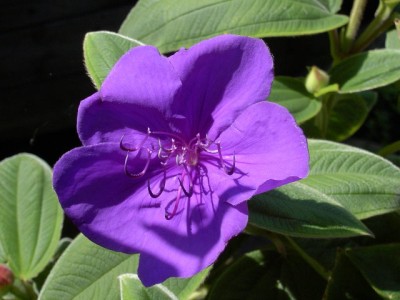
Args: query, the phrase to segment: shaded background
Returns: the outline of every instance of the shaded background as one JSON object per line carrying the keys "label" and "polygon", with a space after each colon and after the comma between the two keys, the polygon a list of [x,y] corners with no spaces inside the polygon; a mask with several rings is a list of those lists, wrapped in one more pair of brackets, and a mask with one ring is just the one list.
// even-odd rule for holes
{"label": "shaded background", "polygon": [[82,44],[85,33],[90,31],[105,30],[116,31],[135,2],[127,0],[85,0],[79,1],[57,0],[2,0],[0,12],[0,86],[1,90],[0,107],[0,159],[22,151],[33,153],[53,164],[62,153],[78,145],[79,141],[75,132],[75,121],[77,108],[80,101],[95,91],[84,69]]}

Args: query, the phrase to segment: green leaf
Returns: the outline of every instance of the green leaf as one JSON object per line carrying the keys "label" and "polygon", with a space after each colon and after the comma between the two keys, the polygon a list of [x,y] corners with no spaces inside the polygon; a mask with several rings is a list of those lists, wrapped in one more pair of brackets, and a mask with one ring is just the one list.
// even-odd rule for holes
{"label": "green leaf", "polygon": [[2,263],[6,261],[5,256],[1,247],[1,240],[0,243],[0,263]]}
{"label": "green leaf", "polygon": [[171,278],[162,283],[163,286],[177,296],[178,299],[183,300],[190,299],[192,294],[196,291],[203,282],[208,275],[212,267],[210,267],[198,273],[194,276],[186,279],[180,278]]}
{"label": "green leaf", "polygon": [[400,50],[400,38],[399,34],[396,29],[394,29],[392,30],[387,32],[386,35],[385,47],[388,49],[395,49]]}
{"label": "green leaf", "polygon": [[330,12],[335,13],[339,11],[341,7],[342,3],[342,0],[320,0],[319,2],[327,8]]}
{"label": "green leaf", "polygon": [[380,245],[355,249],[345,252],[351,261],[358,269],[376,292],[385,299],[400,299],[400,251],[400,244],[391,244],[387,245]]}
{"label": "green leaf", "polygon": [[329,300],[348,299],[379,299],[374,291],[356,268],[352,264],[348,258],[345,254],[343,250],[339,250],[337,255],[337,259],[331,275],[329,279],[328,283],[323,299]]}
{"label": "green leaf", "polygon": [[290,252],[285,258],[274,251],[255,251],[246,254],[225,269],[221,276],[219,276],[211,288],[207,299],[212,300],[273,299],[321,299],[323,291],[324,283],[323,279],[300,258]]}
{"label": "green leaf", "polygon": [[336,95],[334,102],[330,111],[325,138],[336,141],[342,141],[353,135],[364,123],[369,113],[376,102],[377,98],[377,94],[373,92],[365,92],[361,94],[350,94]]}
{"label": "green leaf", "polygon": [[98,90],[102,83],[114,65],[122,55],[130,49],[139,45],[143,45],[141,42],[115,33],[104,31],[100,31],[96,32],[90,32],[86,34],[83,45],[84,51],[84,62],[89,75]]}
{"label": "green leaf", "polygon": [[304,257],[308,256],[311,261],[317,262],[319,269],[323,271],[334,269],[336,255],[338,249],[346,249],[363,247],[371,245],[387,243],[400,243],[400,235],[396,233],[400,227],[400,214],[395,212],[390,213],[369,218],[363,221],[366,225],[374,234],[374,238],[362,238],[358,237],[354,238],[338,239],[320,239],[294,238],[290,240],[296,245],[295,247],[299,249],[298,253],[305,253]]}
{"label": "green leaf", "polygon": [[52,173],[50,167],[43,161],[37,157],[29,154],[20,154],[4,160],[0,164],[0,242],[4,257],[15,275],[24,280],[32,278],[42,271],[53,256],[60,238],[63,219],[63,214],[56,195],[52,188]]}
{"label": "green leaf", "polygon": [[[97,299],[120,299],[120,289],[118,277],[124,274],[136,274],[138,265],[139,255],[129,255],[105,249],[93,243],[82,235],[79,235],[66,250],[60,258],[47,279],[39,296],[39,300],[46,300],[61,299],[65,300],[72,299],[76,300]],[[187,279],[175,278],[167,279],[162,285],[174,294],[180,299],[186,299],[203,281],[209,270],[206,269],[195,276]]]}
{"label": "green leaf", "polygon": [[136,274],[124,274],[120,276],[119,275],[120,285],[121,300],[137,300],[141,299],[146,300],[156,299],[163,300],[178,300],[177,296],[161,284],[157,284],[149,288],[144,287]]}
{"label": "green leaf", "polygon": [[335,93],[339,91],[339,87],[338,84],[333,84],[329,85],[320,89],[319,91],[314,94],[316,98],[317,97],[320,97],[327,94],[331,93]]}
{"label": "green leaf", "polygon": [[41,290],[44,283],[51,271],[54,266],[63,252],[64,252],[71,243],[73,239],[67,238],[63,238],[59,241],[57,249],[53,257],[53,258],[43,271],[42,271],[33,279],[36,287],[39,292]]}
{"label": "green leaf", "polygon": [[382,50],[374,50],[354,55],[342,61],[331,69],[330,76],[331,74],[330,82],[339,84],[341,93],[351,93],[369,90],[387,85],[400,79],[400,50],[384,49]]}
{"label": "green leaf", "polygon": [[400,209],[400,190],[399,186],[400,178],[400,169],[387,160],[381,157],[361,149],[337,143],[318,140],[309,140],[310,164],[310,173],[308,177],[300,182],[300,183],[316,190],[335,200],[360,219],[395,211]]}
{"label": "green leaf", "polygon": [[309,93],[306,91],[303,80],[289,77],[281,77],[277,76],[273,83],[271,93],[268,100],[279,104],[287,108],[290,112],[295,118],[298,123],[301,123],[313,117],[320,111],[321,107],[321,103]]}
{"label": "green leaf", "polygon": [[328,31],[346,24],[348,20],[346,16],[334,14],[341,1],[311,0],[294,1],[290,0],[207,0],[200,1],[192,0],[166,0],[162,1],[146,0],[141,0],[131,11],[123,23],[119,31],[122,34],[156,46],[163,52],[170,52],[183,47],[188,47],[199,41],[217,35],[227,33],[258,37],[287,36],[313,34]]}
{"label": "green leaf", "polygon": [[132,256],[104,249],[91,242],[82,235],[79,235],[64,252],[52,270],[45,283],[39,296],[40,300],[66,299],[119,299],[118,275],[136,270],[138,261],[138,255]]}
{"label": "green leaf", "polygon": [[249,223],[254,226],[260,228],[290,236],[316,238],[327,238],[348,237],[358,235],[369,235],[368,229],[350,213],[332,198],[300,182],[296,182],[279,188],[268,193],[262,194],[257,196],[249,202]]}

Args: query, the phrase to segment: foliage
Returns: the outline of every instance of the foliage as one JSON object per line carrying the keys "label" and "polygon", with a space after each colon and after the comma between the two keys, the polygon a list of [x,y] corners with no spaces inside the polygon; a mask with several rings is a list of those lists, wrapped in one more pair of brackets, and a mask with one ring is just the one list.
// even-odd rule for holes
{"label": "foliage", "polygon": [[[307,81],[316,81],[312,89],[305,87],[306,77],[276,76],[269,100],[285,106],[293,115],[308,137],[311,166],[310,174],[306,179],[257,196],[249,202],[250,218],[246,232],[229,246],[216,264],[191,278],[173,278],[147,289],[143,286],[137,276],[138,255],[128,255],[103,249],[80,235],[71,242],[61,239],[63,214],[51,185],[51,169],[43,160],[30,154],[19,154],[0,162],[0,261],[9,267],[15,278],[12,286],[0,291],[1,299],[286,299],[400,299],[400,234],[400,169],[389,160],[400,149],[398,140],[379,151],[380,156],[359,148],[339,143],[348,139],[360,129],[377,103],[382,100],[376,88],[391,86],[392,98],[399,97],[400,63],[399,32],[392,28],[398,1],[380,1],[375,19],[357,35],[366,1],[354,0],[350,16],[338,14],[342,0],[275,1],[271,0],[207,0],[203,1],[169,0],[164,1],[140,0],[125,19],[118,33],[102,31],[87,33],[84,42],[85,67],[97,89],[116,62],[130,48],[149,43],[168,53],[218,34],[231,33],[266,38],[324,33],[329,36],[332,64],[325,72],[330,81],[318,82],[319,76],[308,75]],[[385,49],[370,49],[372,41],[386,33]]]}

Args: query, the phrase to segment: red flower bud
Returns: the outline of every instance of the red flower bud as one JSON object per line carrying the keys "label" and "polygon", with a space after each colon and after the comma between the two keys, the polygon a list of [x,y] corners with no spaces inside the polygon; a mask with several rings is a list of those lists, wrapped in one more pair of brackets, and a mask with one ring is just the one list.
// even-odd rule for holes
{"label": "red flower bud", "polygon": [[9,268],[5,265],[4,264],[0,264],[0,290],[2,290],[8,287],[13,284],[14,278],[13,274]]}

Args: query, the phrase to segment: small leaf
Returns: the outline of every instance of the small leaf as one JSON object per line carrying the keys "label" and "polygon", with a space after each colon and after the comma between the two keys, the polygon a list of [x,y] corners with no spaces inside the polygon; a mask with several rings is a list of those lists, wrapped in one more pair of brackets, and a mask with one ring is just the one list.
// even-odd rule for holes
{"label": "small leaf", "polygon": [[63,219],[63,214],[56,195],[52,187],[52,173],[50,167],[43,161],[37,157],[29,154],[20,154],[4,160],[0,164],[0,242],[4,257],[15,275],[24,280],[32,278],[42,271],[51,259],[56,249],[60,238]]}
{"label": "small leaf", "polygon": [[156,46],[163,52],[169,52],[177,50],[182,47],[188,47],[204,39],[217,35],[227,33],[258,37],[287,36],[310,34],[328,31],[346,24],[348,20],[347,16],[333,14],[339,9],[341,0],[304,0],[300,1],[284,0],[230,0],[226,1],[208,0],[199,1],[173,0],[156,1],[150,0],[141,0],[131,11],[123,23],[119,31],[122,34]]}
{"label": "small leaf", "polygon": [[164,286],[161,284],[157,284],[149,288],[144,287],[136,274],[124,274],[120,276],[119,275],[120,285],[121,300],[144,300],[148,299],[171,300],[178,300],[175,294],[174,294]]}
{"label": "small leaf", "polygon": [[377,98],[377,94],[373,92],[365,92],[361,94],[350,94],[336,95],[333,106],[329,114],[328,125],[326,131],[326,138],[336,141],[341,141],[345,140],[354,134],[363,124],[372,108],[376,102]]}
{"label": "small leaf", "polygon": [[143,44],[136,40],[131,39],[115,33],[104,31],[100,31],[96,32],[90,32],[86,34],[83,45],[84,51],[84,62],[89,75],[98,90],[102,83],[114,65],[122,55],[132,48]]}
{"label": "small leaf", "polygon": [[262,194],[257,196],[249,202],[249,208],[250,212],[249,219],[250,224],[260,228],[290,236],[314,238],[327,238],[348,237],[358,235],[369,235],[368,229],[350,213],[332,198],[324,194],[319,191],[297,182],[279,188],[268,193]]}
{"label": "small leaf", "polygon": [[[118,277],[124,274],[136,274],[138,265],[139,255],[129,255],[105,249],[93,243],[80,234],[71,244],[59,259],[46,281],[39,296],[39,300],[68,299],[80,300],[95,299],[108,299],[106,300],[120,299],[120,288]],[[186,299],[203,281],[209,270],[207,269],[191,278],[172,278],[165,281],[162,285],[174,294],[180,299]]]}
{"label": "small leaf", "polygon": [[324,97],[322,102],[323,108],[316,117],[300,125],[308,137],[313,138],[329,139],[335,141],[341,141],[345,140],[354,134],[362,126],[370,111],[376,102],[377,98],[377,92],[368,91],[355,94],[331,94]]}
{"label": "small leaf", "polygon": [[320,89],[319,91],[315,93],[315,97],[320,97],[326,94],[330,93],[335,92],[335,93],[339,91],[339,87],[338,84],[333,84],[329,85]]}
{"label": "small leaf", "polygon": [[400,299],[400,255],[400,244],[391,244],[387,245],[379,245],[354,249],[345,252],[350,260],[359,270],[377,293],[385,299]]}
{"label": "small leaf", "polygon": [[310,175],[300,183],[306,185],[324,194],[338,202],[345,208],[360,219],[368,218],[373,216],[395,211],[400,209],[400,169],[387,160],[381,157],[371,153],[354,147],[332,142],[317,140],[309,140],[310,162]]}
{"label": "small leaf", "polygon": [[339,84],[341,93],[351,93],[369,90],[388,85],[400,79],[400,50],[384,49],[382,50],[374,50],[354,55],[342,61],[332,68],[330,82]]}
{"label": "small leaf", "polygon": [[313,117],[320,111],[321,107],[321,103],[309,93],[306,91],[303,80],[289,77],[281,77],[277,76],[273,83],[271,93],[268,100],[279,104],[287,108],[289,111],[295,118],[298,123],[301,123]]}
{"label": "small leaf", "polygon": [[385,47],[388,49],[393,49],[400,50],[400,37],[398,31],[395,29],[392,30],[387,32],[386,35]]}

